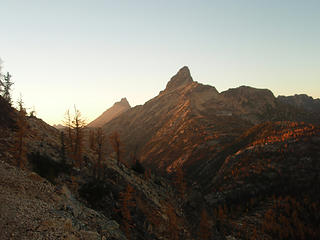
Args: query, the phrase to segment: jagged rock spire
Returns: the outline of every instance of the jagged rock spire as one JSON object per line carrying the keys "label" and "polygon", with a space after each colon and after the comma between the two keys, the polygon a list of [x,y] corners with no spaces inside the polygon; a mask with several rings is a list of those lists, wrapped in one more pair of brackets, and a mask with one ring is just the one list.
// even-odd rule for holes
{"label": "jagged rock spire", "polygon": [[131,107],[127,99],[126,98],[122,98],[121,101],[115,103],[114,106],[119,105],[125,106],[129,108],[131,108]]}
{"label": "jagged rock spire", "polygon": [[191,76],[189,68],[186,66],[185,66],[181,68],[176,75],[175,74],[167,84],[166,89],[167,90],[172,90],[180,87],[181,86],[188,84],[193,82],[193,80]]}

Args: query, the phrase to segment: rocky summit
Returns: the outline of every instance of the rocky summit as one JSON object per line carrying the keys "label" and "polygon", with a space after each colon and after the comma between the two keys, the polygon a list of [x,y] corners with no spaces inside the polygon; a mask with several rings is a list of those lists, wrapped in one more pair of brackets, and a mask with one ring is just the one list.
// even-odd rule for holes
{"label": "rocky summit", "polygon": [[124,112],[131,108],[130,104],[129,103],[126,98],[122,98],[121,101],[115,103],[112,107],[108,109],[104,112],[97,118],[91,122],[86,126],[90,127],[95,128],[101,127]]}
{"label": "rocky summit", "polygon": [[184,66],[184,67],[180,69],[176,75],[172,77],[170,81],[167,83],[166,90],[168,91],[173,90],[177,88],[183,87],[185,85],[189,84],[193,82],[193,80],[191,76],[189,68],[186,66]]}

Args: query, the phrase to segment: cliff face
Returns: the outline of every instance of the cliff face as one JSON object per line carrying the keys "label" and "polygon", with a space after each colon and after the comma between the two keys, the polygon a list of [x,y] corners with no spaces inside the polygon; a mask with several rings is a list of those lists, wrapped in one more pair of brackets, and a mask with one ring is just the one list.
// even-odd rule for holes
{"label": "cliff face", "polygon": [[121,101],[115,103],[112,107],[108,109],[96,119],[91,122],[86,126],[90,127],[95,128],[101,127],[124,112],[131,108],[130,104],[129,103],[126,98],[122,98]]}

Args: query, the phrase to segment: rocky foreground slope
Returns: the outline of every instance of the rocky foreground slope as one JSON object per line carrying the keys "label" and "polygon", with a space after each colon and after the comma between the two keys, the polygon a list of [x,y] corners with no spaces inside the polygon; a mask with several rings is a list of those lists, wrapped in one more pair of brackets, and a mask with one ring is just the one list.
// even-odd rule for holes
{"label": "rocky foreground slope", "polygon": [[1,239],[81,239],[85,240],[90,239],[94,240],[107,239],[126,239],[123,233],[120,231],[118,223],[109,219],[103,215],[87,207],[75,199],[66,185],[60,186],[54,186],[45,179],[33,172],[23,171],[0,160],[0,233]]}
{"label": "rocky foreground slope", "polygon": [[185,239],[190,239],[187,222],[181,209],[179,196],[171,184],[166,180],[149,171],[144,171],[143,167],[131,168],[121,163],[117,163],[113,156],[104,157],[99,178],[95,175],[96,154],[86,145],[83,157],[85,162],[81,169],[76,168],[71,165],[71,159],[67,158],[66,163],[62,163],[60,132],[36,117],[26,117],[27,129],[24,139],[27,158],[22,170],[17,167],[17,161],[15,157],[17,128],[16,123],[16,111],[8,105],[8,119],[12,121],[12,126],[1,123],[0,148],[0,224],[1,228],[0,239],[162,239],[170,239],[172,231],[168,227],[170,216],[180,223],[175,225],[175,231],[181,231]]}

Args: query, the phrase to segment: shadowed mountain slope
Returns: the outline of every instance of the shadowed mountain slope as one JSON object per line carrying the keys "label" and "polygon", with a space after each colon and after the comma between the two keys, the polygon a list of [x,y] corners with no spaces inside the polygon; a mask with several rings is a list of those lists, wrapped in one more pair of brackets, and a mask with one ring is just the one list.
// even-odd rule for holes
{"label": "shadowed mountain slope", "polygon": [[[294,122],[266,122],[250,129],[225,149],[221,156],[217,155],[213,158],[222,160],[221,165],[208,164],[199,166],[200,172],[196,173],[201,193],[211,214],[219,224],[221,232],[246,239],[251,239],[254,234],[261,237],[253,237],[257,239],[317,239],[320,233],[317,224],[319,220],[318,212],[320,207],[319,201],[320,164],[319,160],[320,144],[320,129],[314,125]],[[190,207],[186,212],[192,213],[190,206],[195,205],[196,199],[191,200],[185,205]],[[189,216],[189,220],[195,217]]]}
{"label": "shadowed mountain slope", "polygon": [[278,96],[278,100],[281,102],[291,105],[297,108],[304,109],[308,110],[310,112],[319,114],[320,112],[320,100],[319,98],[315,99],[305,94],[296,94],[293,96]]}

